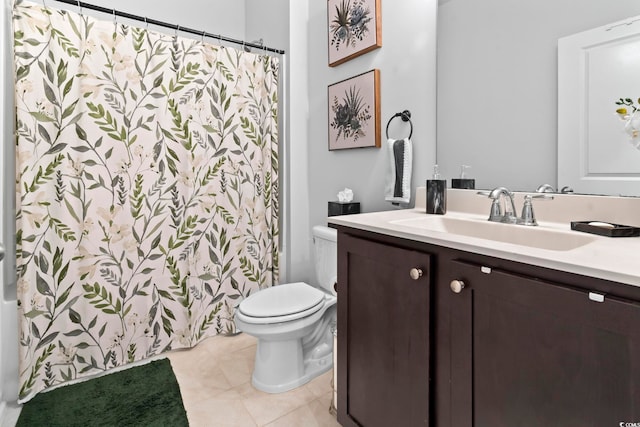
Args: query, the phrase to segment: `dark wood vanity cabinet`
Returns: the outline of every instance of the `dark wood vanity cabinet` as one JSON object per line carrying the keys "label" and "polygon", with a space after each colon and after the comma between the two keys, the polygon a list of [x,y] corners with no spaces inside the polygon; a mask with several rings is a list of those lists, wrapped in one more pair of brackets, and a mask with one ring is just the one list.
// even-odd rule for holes
{"label": "dark wood vanity cabinet", "polygon": [[[622,423],[640,423],[640,288],[612,282],[338,226],[338,420],[342,425],[383,426],[403,426],[424,425],[454,427],[618,426]],[[418,281],[409,277],[412,268],[423,270]]]}
{"label": "dark wood vanity cabinet", "polygon": [[429,425],[430,327],[430,297],[431,257],[425,253],[393,247],[341,233],[338,238],[338,370],[338,420],[344,426],[402,426]]}
{"label": "dark wood vanity cabinet", "polygon": [[458,427],[617,426],[622,422],[640,422],[640,303],[589,289],[562,284],[492,267],[491,262],[483,263],[467,262],[462,255],[441,265],[444,281],[440,284],[446,293],[446,279],[459,280],[453,286],[457,291],[464,282],[460,293],[449,291],[450,353],[451,360],[450,375],[451,380],[450,425]]}

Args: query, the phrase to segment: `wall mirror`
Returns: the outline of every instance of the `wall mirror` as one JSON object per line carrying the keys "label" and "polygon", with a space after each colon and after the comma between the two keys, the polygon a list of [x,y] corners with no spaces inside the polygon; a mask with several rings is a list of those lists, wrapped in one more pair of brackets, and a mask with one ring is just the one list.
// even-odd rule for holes
{"label": "wall mirror", "polygon": [[[462,164],[471,166],[468,175],[475,178],[478,189],[505,186],[511,190],[532,191],[545,183],[557,188],[566,185],[558,154],[558,40],[565,37],[631,17],[640,15],[640,3],[636,0],[547,0],[540,2],[515,2],[508,0],[438,0],[437,161],[444,176],[451,178],[457,177]],[[592,188],[587,185],[577,189],[580,193],[601,194],[632,194],[619,188]],[[613,116],[617,107],[612,103],[608,107]],[[579,162],[579,153],[575,152],[575,163]],[[637,99],[640,94],[628,95]]]}

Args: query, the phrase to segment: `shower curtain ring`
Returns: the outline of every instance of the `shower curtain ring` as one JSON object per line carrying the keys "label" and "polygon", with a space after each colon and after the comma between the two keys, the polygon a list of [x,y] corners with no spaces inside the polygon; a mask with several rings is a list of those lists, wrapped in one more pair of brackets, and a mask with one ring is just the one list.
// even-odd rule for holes
{"label": "shower curtain ring", "polygon": [[82,6],[80,2],[80,0],[77,0],[77,6],[79,10],[79,14],[82,16],[83,15]]}
{"label": "shower curtain ring", "polygon": [[117,20],[116,11],[115,9],[112,9],[113,19],[114,24],[117,24]]}
{"label": "shower curtain ring", "polygon": [[202,43],[205,43],[205,39],[206,31],[203,30],[202,35],[202,40],[201,38]]}
{"label": "shower curtain ring", "polygon": [[178,33],[180,30],[180,25],[176,25],[175,31],[175,35],[176,39],[178,37]]}
{"label": "shower curtain ring", "polygon": [[149,24],[146,16],[145,15],[144,20],[145,25],[147,32],[149,29]]}

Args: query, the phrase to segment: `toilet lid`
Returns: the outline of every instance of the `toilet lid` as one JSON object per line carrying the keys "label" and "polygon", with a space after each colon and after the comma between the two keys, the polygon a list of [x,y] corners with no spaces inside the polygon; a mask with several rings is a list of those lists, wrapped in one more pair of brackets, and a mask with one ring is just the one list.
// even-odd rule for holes
{"label": "toilet lid", "polygon": [[306,312],[315,307],[319,308],[324,298],[325,294],[321,291],[303,282],[299,282],[274,286],[260,291],[251,295],[240,303],[239,310],[246,316],[262,318],[269,317],[277,317],[289,315],[297,313]]}

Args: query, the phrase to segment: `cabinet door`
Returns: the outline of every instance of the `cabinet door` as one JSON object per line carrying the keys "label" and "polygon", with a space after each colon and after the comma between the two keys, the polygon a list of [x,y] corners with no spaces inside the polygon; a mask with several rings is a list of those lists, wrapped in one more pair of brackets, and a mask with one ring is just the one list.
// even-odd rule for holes
{"label": "cabinet door", "polygon": [[450,291],[452,379],[452,425],[458,427],[472,426],[477,427],[575,426],[586,427],[617,426],[623,423],[640,423],[640,303],[593,294],[586,291],[467,263],[453,261],[448,273],[451,279],[459,279],[466,285],[458,295]]}
{"label": "cabinet door", "polygon": [[[381,426],[404,426],[429,425],[429,385],[430,361],[429,348],[430,334],[429,329],[430,283],[430,256],[423,253],[401,249],[339,233],[338,241],[338,420],[342,425]],[[412,278],[410,274],[413,268],[414,274],[421,270],[421,276]]]}

